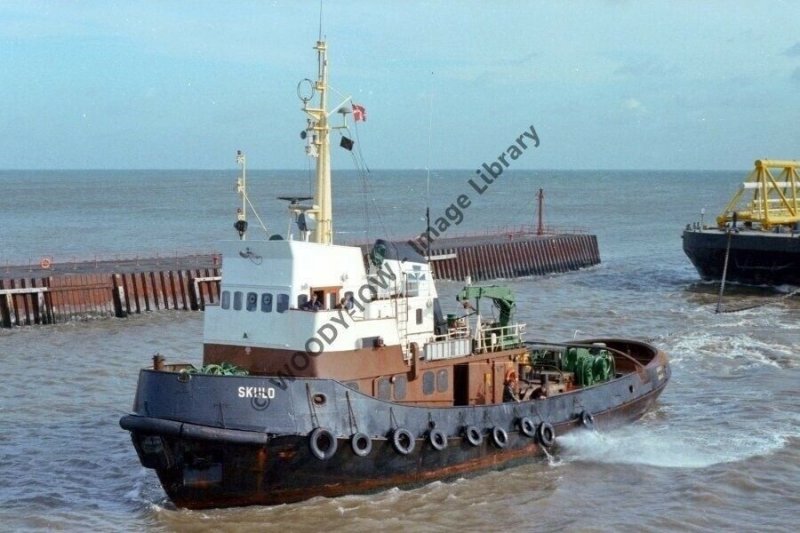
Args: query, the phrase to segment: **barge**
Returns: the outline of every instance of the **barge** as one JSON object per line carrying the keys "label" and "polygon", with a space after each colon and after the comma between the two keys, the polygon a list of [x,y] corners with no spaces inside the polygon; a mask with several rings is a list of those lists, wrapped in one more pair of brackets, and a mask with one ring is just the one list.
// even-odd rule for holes
{"label": "barge", "polygon": [[[683,249],[703,280],[723,280],[753,285],[777,285],[786,284],[800,286],[800,198],[800,182],[797,171],[800,161],[756,160],[754,169],[716,220],[716,226],[709,227],[700,222],[687,225],[683,233]],[[772,174],[771,169],[781,170],[777,176]]]}

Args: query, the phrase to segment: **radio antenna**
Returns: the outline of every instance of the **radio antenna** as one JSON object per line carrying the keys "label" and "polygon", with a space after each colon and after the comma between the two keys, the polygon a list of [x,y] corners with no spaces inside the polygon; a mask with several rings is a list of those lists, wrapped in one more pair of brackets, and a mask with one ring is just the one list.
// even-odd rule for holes
{"label": "radio antenna", "polygon": [[429,94],[429,123],[427,155],[426,169],[427,173],[426,180],[426,235],[427,233],[426,246],[427,258],[430,262],[431,252],[431,232],[430,209],[430,163],[431,155],[432,133],[432,115],[433,95],[432,90]]}
{"label": "radio antenna", "polygon": [[320,0],[320,4],[319,25],[319,32],[318,41],[322,41],[323,11],[323,7],[322,0]]}

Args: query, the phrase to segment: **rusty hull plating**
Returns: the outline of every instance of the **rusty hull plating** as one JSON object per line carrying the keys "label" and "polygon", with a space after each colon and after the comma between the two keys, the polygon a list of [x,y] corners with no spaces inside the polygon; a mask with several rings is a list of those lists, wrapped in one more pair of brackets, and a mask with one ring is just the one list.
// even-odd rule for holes
{"label": "rusty hull plating", "polygon": [[[414,487],[435,480],[447,480],[492,469],[512,467],[538,457],[564,433],[589,427],[605,429],[640,418],[654,403],[670,379],[670,368],[665,354],[643,343],[613,339],[586,341],[592,343],[603,342],[616,353],[617,377],[608,382],[552,394],[545,399],[445,407],[412,405],[378,399],[356,391],[335,380],[299,377],[290,382],[264,376],[217,376],[184,374],[167,365],[163,371],[145,370],[141,372],[134,413],[121,419],[122,427],[129,430],[143,466],[155,469],[168,497],[178,506],[192,509],[290,503],[314,497],[376,492],[393,487]],[[242,388],[254,392],[245,411],[223,401],[241,395]],[[445,446],[431,440],[435,431],[445,434]],[[413,441],[398,441],[393,437],[407,430]],[[356,434],[366,435],[369,446],[354,443]],[[533,367],[523,375],[534,378],[543,370]],[[333,439],[329,442],[319,438],[320,431]],[[541,435],[549,425],[553,435]]]}

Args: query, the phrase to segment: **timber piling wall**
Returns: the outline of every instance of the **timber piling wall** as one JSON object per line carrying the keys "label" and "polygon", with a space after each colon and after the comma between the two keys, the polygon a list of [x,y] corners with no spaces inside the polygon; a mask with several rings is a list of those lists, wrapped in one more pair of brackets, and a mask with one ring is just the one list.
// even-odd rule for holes
{"label": "timber piling wall", "polygon": [[[57,263],[48,258],[39,265],[7,266],[0,270],[0,327],[10,328],[17,326],[60,323],[81,318],[120,317],[163,309],[202,311],[206,305],[218,303],[222,259],[216,254],[201,254],[181,257]],[[566,272],[600,264],[600,259],[596,236],[589,234],[538,234],[530,232],[507,232],[489,235],[443,238],[437,240],[430,248],[431,263],[436,279],[462,281],[469,277],[474,281],[502,278],[510,279],[527,276]]]}

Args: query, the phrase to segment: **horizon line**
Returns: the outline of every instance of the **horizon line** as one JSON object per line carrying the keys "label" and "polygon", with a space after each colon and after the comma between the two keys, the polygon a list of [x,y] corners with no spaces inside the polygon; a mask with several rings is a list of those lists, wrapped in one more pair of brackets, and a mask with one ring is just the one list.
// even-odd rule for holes
{"label": "horizon line", "polygon": [[[216,172],[239,171],[237,166],[222,168],[154,167],[120,168],[111,167],[101,168],[97,167],[87,168],[0,168],[0,172],[24,172],[87,171],[91,172],[108,171],[188,171]],[[747,171],[747,169],[725,168],[554,168],[547,168],[526,169],[524,168],[504,169],[504,172],[542,172],[565,171],[569,172],[578,171],[607,172],[694,172],[698,171],[721,172],[736,172]],[[425,172],[429,171],[467,172],[474,173],[475,169],[467,168],[393,168],[388,167],[384,168],[372,168],[367,173],[377,171],[384,172],[391,171],[414,172]],[[294,172],[308,172],[308,169],[292,168],[252,168],[248,167],[247,171]],[[359,169],[332,169],[333,172],[359,172]]]}

